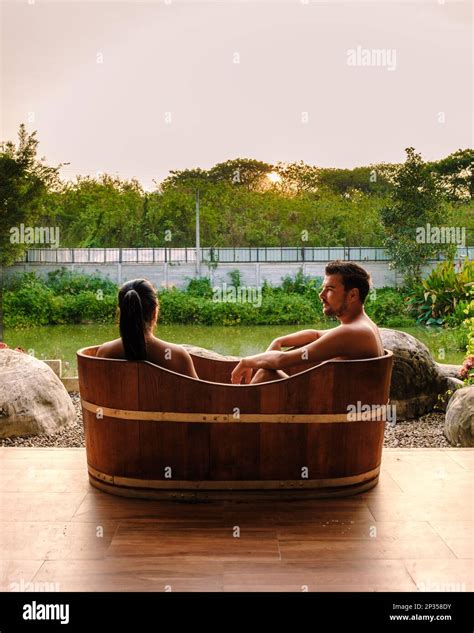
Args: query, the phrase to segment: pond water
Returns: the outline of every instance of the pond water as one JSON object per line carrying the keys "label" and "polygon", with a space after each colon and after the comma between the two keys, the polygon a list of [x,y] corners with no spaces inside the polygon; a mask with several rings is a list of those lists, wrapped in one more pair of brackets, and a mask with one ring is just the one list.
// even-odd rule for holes
{"label": "pond water", "polygon": [[[41,359],[62,359],[64,376],[77,376],[76,351],[80,348],[101,343],[118,337],[117,325],[89,324],[35,327],[24,330],[5,330],[4,341],[11,347],[19,346]],[[317,323],[306,326],[246,326],[234,327],[191,325],[159,325],[156,333],[160,338],[176,343],[186,343],[201,346],[219,353],[240,356],[250,355],[263,351],[273,339],[284,334],[307,328],[318,328]],[[463,351],[446,343],[446,331],[422,327],[396,328],[409,333],[426,344],[438,362],[462,364],[464,356]],[[328,324],[318,326],[323,330]]]}

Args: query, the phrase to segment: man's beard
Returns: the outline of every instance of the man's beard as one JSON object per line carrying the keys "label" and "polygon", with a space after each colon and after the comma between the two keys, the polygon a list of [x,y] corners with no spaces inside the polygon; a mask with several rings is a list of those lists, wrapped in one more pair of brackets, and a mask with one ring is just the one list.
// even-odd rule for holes
{"label": "man's beard", "polygon": [[327,304],[328,305],[323,306],[323,311],[325,315],[331,317],[335,317],[337,318],[342,316],[346,313],[347,309],[347,302],[348,301],[344,300],[343,304],[336,310]]}

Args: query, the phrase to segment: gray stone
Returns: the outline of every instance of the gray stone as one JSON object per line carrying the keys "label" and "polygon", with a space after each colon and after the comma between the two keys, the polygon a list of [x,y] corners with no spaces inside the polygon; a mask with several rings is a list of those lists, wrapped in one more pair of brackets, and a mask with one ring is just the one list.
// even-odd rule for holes
{"label": "gray stone", "polygon": [[225,360],[236,361],[240,360],[240,357],[233,356],[227,355],[222,355],[216,352],[201,347],[188,344],[181,344],[188,352],[200,357],[212,359],[217,360]]}
{"label": "gray stone", "polygon": [[444,432],[448,440],[453,446],[470,447],[474,447],[474,386],[470,386],[457,389],[449,400],[446,412]]}
{"label": "gray stone", "polygon": [[440,363],[436,363],[439,373],[447,378],[454,378],[459,379],[459,372],[463,365],[446,364]]}
{"label": "gray stone", "polygon": [[1,349],[0,354],[0,438],[28,435],[53,434],[63,427],[74,423],[76,415],[74,407],[68,393],[58,377],[50,367],[43,362],[27,354],[8,349]]}
{"label": "gray stone", "polygon": [[402,420],[419,417],[427,413],[432,412],[434,408],[440,406],[438,395],[444,393],[452,384],[453,379],[441,372],[438,364],[434,360],[428,348],[420,341],[409,334],[395,330],[381,328],[380,332],[384,347],[393,352],[394,361],[390,392],[390,402],[396,406],[397,419]]}

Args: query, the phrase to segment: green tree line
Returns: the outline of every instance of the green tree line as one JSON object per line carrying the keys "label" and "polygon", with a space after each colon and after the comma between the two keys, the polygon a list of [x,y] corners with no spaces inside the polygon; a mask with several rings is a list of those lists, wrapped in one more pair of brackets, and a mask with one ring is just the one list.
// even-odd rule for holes
{"label": "green tree line", "polygon": [[[472,227],[473,208],[472,199],[473,188],[472,169],[474,150],[460,150],[439,161],[425,162],[411,147],[407,151],[407,161],[402,164],[377,164],[351,169],[333,169],[316,167],[299,162],[271,164],[253,159],[239,158],[220,163],[208,170],[198,168],[173,172],[151,192],[145,192],[138,180],[125,180],[106,174],[99,177],[79,176],[73,181],[60,180],[60,166],[49,166],[37,156],[38,142],[35,131],[31,134],[21,125],[17,144],[9,141],[0,145],[0,259],[7,264],[22,252],[22,245],[11,244],[9,228],[22,224],[60,227],[60,247],[136,247],[159,246],[178,247],[194,245],[195,197],[199,190],[202,245],[208,247],[235,246],[393,246],[395,256],[407,261],[412,250],[409,236],[402,243],[398,238],[400,232],[418,225],[422,221]],[[467,232],[468,245],[473,243],[472,231]],[[267,176],[273,173],[273,183]]]}

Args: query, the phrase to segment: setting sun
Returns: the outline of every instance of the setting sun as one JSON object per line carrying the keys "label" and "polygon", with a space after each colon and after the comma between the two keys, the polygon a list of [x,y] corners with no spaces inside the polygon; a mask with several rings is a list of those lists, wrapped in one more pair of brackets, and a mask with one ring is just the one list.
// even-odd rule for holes
{"label": "setting sun", "polygon": [[277,183],[281,182],[281,176],[276,172],[271,172],[267,174],[267,178],[273,183]]}

